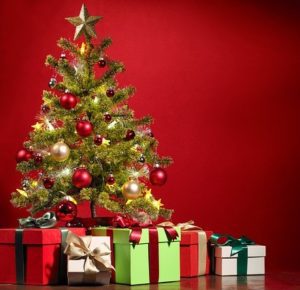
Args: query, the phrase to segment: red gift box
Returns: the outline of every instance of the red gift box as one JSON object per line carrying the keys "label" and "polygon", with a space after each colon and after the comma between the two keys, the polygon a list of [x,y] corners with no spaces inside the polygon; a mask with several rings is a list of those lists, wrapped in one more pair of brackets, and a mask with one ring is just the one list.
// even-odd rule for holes
{"label": "red gift box", "polygon": [[[57,228],[53,229],[33,229],[24,229],[21,234],[22,236],[23,251],[24,257],[24,284],[40,285],[57,284],[59,283],[59,275],[62,275],[60,267],[62,262],[61,259],[62,234],[61,229]],[[23,263],[20,257],[16,257],[16,252],[18,253],[16,246],[16,229],[0,229],[0,283],[17,284],[17,264]],[[69,228],[67,229],[78,235],[85,235],[85,228]]]}
{"label": "red gift box", "polygon": [[180,264],[181,272],[181,277],[190,277],[202,275],[209,274],[210,270],[210,257],[208,245],[208,241],[213,232],[211,231],[193,230],[181,231],[180,255],[181,265]]}

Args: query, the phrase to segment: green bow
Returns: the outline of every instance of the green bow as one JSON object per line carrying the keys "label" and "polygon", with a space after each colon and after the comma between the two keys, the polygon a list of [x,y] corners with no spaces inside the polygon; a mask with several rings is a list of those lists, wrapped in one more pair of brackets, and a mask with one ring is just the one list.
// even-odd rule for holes
{"label": "green bow", "polygon": [[233,237],[229,235],[224,234],[220,234],[214,233],[210,238],[211,243],[217,246],[230,246],[231,248],[231,256],[238,254],[237,255],[237,274],[240,275],[247,275],[248,250],[248,245],[253,245],[256,243],[255,242],[248,238],[244,236],[239,237],[241,238],[236,239]]}
{"label": "green bow", "polygon": [[34,218],[30,216],[31,217],[23,218],[19,219],[19,227],[22,228],[51,228],[55,226],[57,222],[54,212],[46,212],[42,217],[38,218]]}

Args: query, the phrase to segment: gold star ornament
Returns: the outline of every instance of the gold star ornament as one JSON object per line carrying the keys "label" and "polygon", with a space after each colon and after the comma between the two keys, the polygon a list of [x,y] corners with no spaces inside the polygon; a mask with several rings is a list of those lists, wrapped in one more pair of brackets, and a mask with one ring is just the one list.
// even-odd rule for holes
{"label": "gold star ornament", "polygon": [[84,34],[86,38],[94,37],[97,38],[94,26],[102,17],[100,16],[90,16],[87,9],[85,5],[83,4],[81,8],[79,16],[75,17],[69,17],[65,19],[68,21],[76,27],[74,38],[74,40],[78,39],[82,34]]}

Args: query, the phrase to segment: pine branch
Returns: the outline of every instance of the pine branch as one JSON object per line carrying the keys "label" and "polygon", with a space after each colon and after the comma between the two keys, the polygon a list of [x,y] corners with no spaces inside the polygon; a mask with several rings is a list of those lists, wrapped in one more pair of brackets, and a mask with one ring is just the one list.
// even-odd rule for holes
{"label": "pine branch", "polygon": [[127,99],[135,93],[135,88],[131,86],[125,88],[124,89],[118,90],[115,94],[112,99],[113,103],[118,103]]}
{"label": "pine branch", "polygon": [[64,38],[60,38],[58,41],[58,46],[62,48],[62,49],[70,52],[74,54],[75,55],[80,56],[79,47],[77,45],[70,41]]}
{"label": "pine branch", "polygon": [[109,38],[104,38],[99,45],[94,49],[92,51],[90,55],[90,60],[92,64],[94,64],[98,62],[100,57],[101,57],[104,51],[105,50],[112,44],[112,40]]}
{"label": "pine branch", "polygon": [[153,123],[153,119],[152,116],[148,115],[149,116],[145,116],[139,119],[133,120],[132,125],[135,126],[140,126],[151,125]]}
{"label": "pine branch", "polygon": [[118,73],[125,71],[125,69],[124,65],[120,62],[111,62],[107,65],[109,65],[109,68],[100,79],[96,80],[95,85],[95,87],[98,87],[107,82],[111,79]]}

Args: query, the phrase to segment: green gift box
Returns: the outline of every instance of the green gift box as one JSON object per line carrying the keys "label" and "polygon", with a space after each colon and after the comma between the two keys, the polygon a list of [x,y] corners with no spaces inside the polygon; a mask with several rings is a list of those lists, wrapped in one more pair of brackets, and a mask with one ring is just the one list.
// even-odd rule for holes
{"label": "green gift box", "polygon": [[[160,227],[154,228],[156,233],[152,233],[154,229],[142,228],[140,242],[136,244],[130,242],[130,234],[136,229],[122,228],[102,227],[92,228],[92,235],[97,236],[110,236],[113,250],[112,257],[112,263],[115,268],[115,276],[113,279],[115,283],[132,285],[178,281],[180,280],[180,230],[177,226],[173,228],[178,232],[178,237],[171,242],[164,228]],[[157,234],[157,243],[151,237],[153,234]]]}

